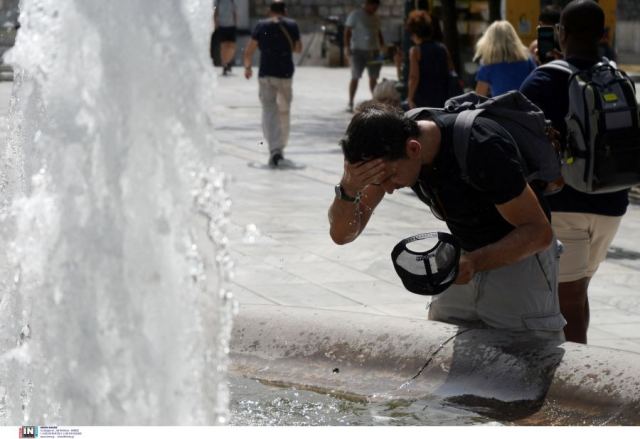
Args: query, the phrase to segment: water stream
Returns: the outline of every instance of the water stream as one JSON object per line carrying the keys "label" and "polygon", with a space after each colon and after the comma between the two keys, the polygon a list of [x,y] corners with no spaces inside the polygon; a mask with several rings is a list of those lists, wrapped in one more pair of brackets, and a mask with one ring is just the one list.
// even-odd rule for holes
{"label": "water stream", "polygon": [[214,75],[207,57],[211,0],[137,0],[129,3],[98,0],[22,0],[17,43],[5,60],[14,66],[15,76],[7,139],[0,156],[0,420],[2,425],[213,425],[228,421],[227,355],[232,301],[225,285],[232,268],[226,245],[225,231],[230,205],[224,176],[210,165],[213,134],[210,112]]}

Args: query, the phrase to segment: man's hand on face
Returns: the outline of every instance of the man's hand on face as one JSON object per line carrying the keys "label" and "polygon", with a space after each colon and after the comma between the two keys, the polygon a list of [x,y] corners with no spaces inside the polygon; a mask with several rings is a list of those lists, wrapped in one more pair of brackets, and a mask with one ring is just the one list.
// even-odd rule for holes
{"label": "man's hand on face", "polygon": [[387,167],[382,159],[373,159],[375,160],[364,161],[352,164],[345,160],[344,163],[344,170],[341,184],[348,195],[353,196],[364,189],[367,186],[371,184],[380,184],[387,177],[388,171]]}

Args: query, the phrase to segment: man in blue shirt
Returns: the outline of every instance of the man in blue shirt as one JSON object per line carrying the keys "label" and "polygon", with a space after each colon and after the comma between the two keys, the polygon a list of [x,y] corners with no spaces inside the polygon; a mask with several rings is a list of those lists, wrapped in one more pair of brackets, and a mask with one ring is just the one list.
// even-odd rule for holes
{"label": "man in blue shirt", "polygon": [[[588,286],[600,263],[605,259],[608,248],[615,235],[628,204],[628,190],[602,194],[586,194],[566,185],[560,193],[547,197],[552,213],[552,225],[557,238],[564,244],[564,251],[560,259],[559,294],[561,310],[566,320],[565,335],[568,341],[586,343],[589,320]],[[587,69],[599,62],[598,43],[604,31],[604,13],[598,4],[590,0],[574,0],[562,10],[561,21],[557,27],[560,46],[567,61],[579,69]],[[566,126],[564,118],[569,108],[568,74],[555,69],[539,68],[530,75],[521,86],[520,91],[543,110],[546,116],[560,133],[562,139],[566,139]]]}
{"label": "man in blue shirt", "polygon": [[249,80],[252,76],[252,57],[256,49],[260,48],[259,81],[259,95],[262,106],[262,129],[268,144],[270,155],[268,163],[270,168],[289,168],[293,166],[292,162],[284,158],[283,151],[288,141],[290,122],[290,107],[292,99],[292,80],[294,69],[292,53],[300,53],[302,49],[299,29],[295,21],[286,17],[286,7],[284,1],[274,0],[270,6],[269,18],[259,21],[254,28],[251,38],[245,49],[244,55],[245,77]]}

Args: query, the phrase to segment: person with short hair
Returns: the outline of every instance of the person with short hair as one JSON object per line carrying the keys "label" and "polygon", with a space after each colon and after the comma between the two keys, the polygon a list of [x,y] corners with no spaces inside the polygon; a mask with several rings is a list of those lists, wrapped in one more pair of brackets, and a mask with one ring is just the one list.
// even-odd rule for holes
{"label": "person with short hair", "polygon": [[384,46],[384,40],[382,35],[380,19],[377,13],[381,0],[365,0],[361,7],[351,12],[348,16],[345,23],[344,44],[346,56],[350,58],[351,68],[351,79],[349,85],[349,96],[348,111],[353,112],[354,100],[359,81],[366,67],[369,79],[369,87],[372,93],[377,83],[382,64],[379,59],[381,50]]}
{"label": "person with short hair", "polygon": [[508,21],[503,20],[493,22],[487,29],[477,43],[474,59],[478,60],[481,64],[476,74],[476,93],[483,96],[497,96],[512,90],[518,90],[523,81],[536,67],[527,48],[521,41],[512,25]]}
{"label": "person with short hair", "polygon": [[405,114],[392,107],[372,102],[354,115],[341,142],[344,158],[343,176],[335,189],[336,195],[329,209],[330,236],[335,243],[343,245],[353,241],[363,232],[376,208],[386,195],[405,187],[411,188],[422,202],[430,207],[434,215],[445,222],[463,250],[459,263],[458,275],[453,285],[432,299],[428,313],[429,319],[475,327],[489,327],[530,334],[559,341],[563,339],[562,331],[565,321],[560,313],[556,288],[557,248],[549,221],[549,212],[540,188],[530,186],[526,181],[513,139],[500,125],[486,118],[476,118],[472,126],[468,154],[470,182],[463,178],[453,147],[453,130],[456,114],[415,111]]}
{"label": "person with short hair", "polygon": [[236,48],[236,37],[237,15],[236,8],[234,0],[214,0],[214,25],[220,41],[220,54],[223,68],[222,75],[225,76],[231,71]]}
{"label": "person with short hair", "polygon": [[[560,258],[559,293],[561,310],[568,323],[564,330],[567,340],[586,344],[590,313],[588,297],[589,282],[606,256],[609,247],[619,227],[620,222],[628,207],[628,190],[599,194],[589,194],[581,192],[566,184],[559,193],[547,197],[552,213],[552,226],[557,237],[563,243],[564,251]],[[600,61],[598,45],[604,31],[604,13],[598,4],[591,0],[573,0],[563,9],[558,30],[558,39],[566,61],[580,69],[588,69]],[[568,74],[559,70],[540,67],[534,71],[522,84],[520,91],[542,110],[564,140],[567,131],[565,119],[569,106]]]}
{"label": "person with short hair", "polygon": [[[554,27],[558,24],[560,20],[561,8],[556,5],[546,5],[541,11],[538,18],[538,26],[550,26]],[[540,65],[541,63],[538,53],[538,41],[536,37],[529,46],[529,51],[533,56],[536,64]],[[554,59],[556,50],[554,50],[552,54]],[[559,50],[559,46],[555,48]]]}
{"label": "person with short hair", "polygon": [[252,57],[258,47],[260,51],[260,59],[258,79],[259,87],[259,95],[262,106],[262,128],[269,147],[269,155],[268,166],[273,169],[278,168],[282,169],[294,167],[294,163],[284,157],[284,150],[288,142],[290,127],[290,108],[292,100],[292,79],[295,70],[292,55],[302,51],[299,28],[296,22],[286,16],[286,6],[283,0],[273,0],[270,6],[269,18],[258,21],[252,33],[251,38],[245,49],[244,55],[245,77],[249,80],[252,76]]}

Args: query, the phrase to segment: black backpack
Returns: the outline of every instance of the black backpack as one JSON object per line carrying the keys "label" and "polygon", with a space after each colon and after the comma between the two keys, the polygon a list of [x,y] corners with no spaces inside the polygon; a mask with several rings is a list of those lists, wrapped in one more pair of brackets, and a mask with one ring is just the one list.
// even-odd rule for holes
{"label": "black backpack", "polygon": [[587,193],[605,193],[626,189],[640,183],[640,114],[635,95],[635,86],[632,80],[612,62],[603,57],[601,62],[586,70],[580,70],[565,60],[556,60],[539,67],[541,69],[551,69],[563,71],[568,75],[569,109],[565,118],[567,129],[566,147],[562,151],[563,166],[562,171],[565,182],[577,190]]}
{"label": "black backpack", "polygon": [[408,111],[405,116],[415,119],[421,114],[436,116],[443,113],[457,113],[453,130],[453,141],[456,158],[461,170],[461,176],[464,181],[477,188],[469,178],[467,161],[469,140],[474,120],[478,117],[489,119],[504,128],[517,148],[526,178],[529,183],[535,182],[543,187],[546,194],[555,193],[563,187],[559,153],[552,141],[552,130],[550,122],[546,120],[542,111],[518,91],[512,91],[493,98],[487,98],[471,92],[449,99],[445,104],[445,109],[419,108]]}

